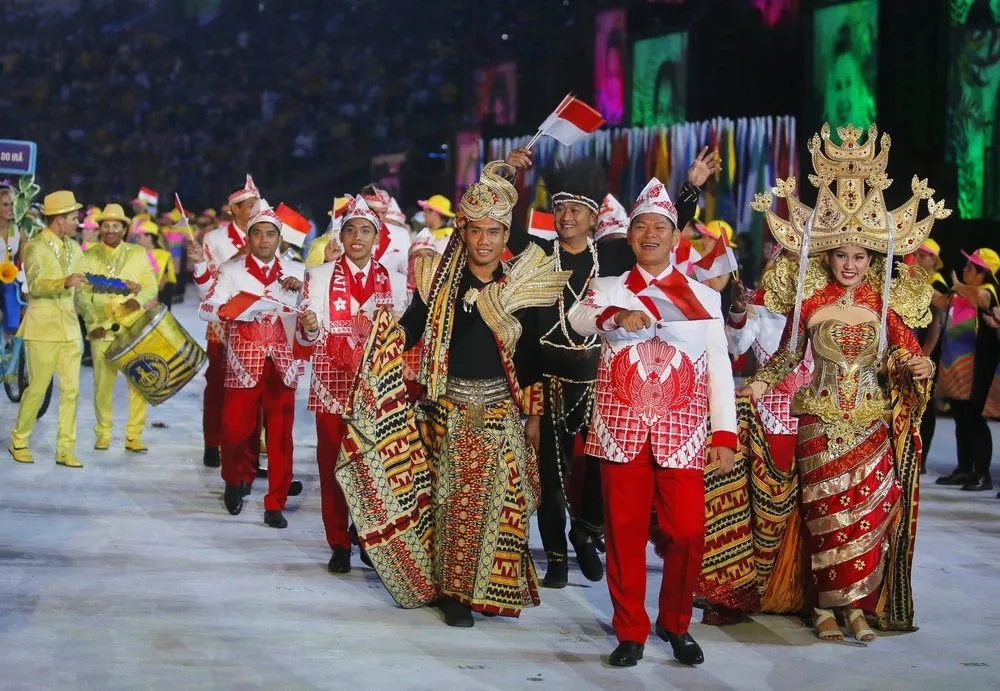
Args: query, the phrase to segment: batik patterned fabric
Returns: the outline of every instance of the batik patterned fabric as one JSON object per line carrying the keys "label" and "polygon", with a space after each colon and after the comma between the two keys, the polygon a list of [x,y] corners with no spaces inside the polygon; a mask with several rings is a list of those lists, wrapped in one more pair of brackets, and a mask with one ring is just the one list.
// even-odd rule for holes
{"label": "batik patterned fabric", "polygon": [[365,549],[388,592],[401,607],[411,608],[426,604],[438,596],[434,574],[434,515],[432,511],[432,479],[426,451],[418,432],[412,409],[407,402],[400,359],[405,338],[384,307],[375,316],[373,328],[365,346],[358,376],[344,413],[347,429],[336,471],[337,480],[345,495],[361,546]]}
{"label": "batik patterned fabric", "polygon": [[767,443],[767,431],[761,420],[755,403],[749,399],[739,399],[737,405],[740,444],[737,450],[733,472],[726,475],[710,474],[706,476],[706,529],[704,558],[697,595],[713,604],[748,614],[760,612],[785,614],[803,611],[807,605],[805,583],[802,571],[802,528],[798,505],[798,475],[795,467],[785,472],[772,459]]}
{"label": "batik patterned fabric", "polygon": [[540,491],[537,461],[533,450],[525,443],[519,408],[512,399],[486,407],[482,427],[478,428],[469,418],[467,406],[442,398],[424,404],[423,436],[434,459],[435,481],[434,497],[435,563],[440,595],[453,598],[475,611],[517,617],[522,607],[539,604],[537,577],[528,547],[529,519],[537,508]]}
{"label": "batik patterned fabric", "polygon": [[997,367],[988,394],[986,404],[983,411],[983,416],[993,419],[1000,419],[1000,366]]}

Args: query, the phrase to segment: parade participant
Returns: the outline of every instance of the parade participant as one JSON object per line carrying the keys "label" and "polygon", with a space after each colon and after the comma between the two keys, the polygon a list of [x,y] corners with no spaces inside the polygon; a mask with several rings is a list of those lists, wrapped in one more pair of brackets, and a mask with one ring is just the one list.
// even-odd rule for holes
{"label": "parade participant", "polygon": [[361,194],[369,208],[378,216],[381,225],[379,229],[379,242],[375,249],[373,256],[390,274],[397,273],[402,275],[405,283],[410,242],[410,235],[407,229],[389,221],[388,216],[393,199],[384,189],[373,183],[362,188]]}
{"label": "parade participant", "polygon": [[628,224],[628,214],[622,205],[612,194],[608,193],[603,200],[598,217],[594,238],[594,242],[601,242],[605,240],[623,239],[627,236]]}
{"label": "parade participant", "polygon": [[79,324],[74,303],[78,287],[83,283],[84,277],[79,269],[82,252],[73,238],[78,221],[77,212],[81,207],[71,191],[55,191],[44,198],[42,212],[47,227],[25,245],[24,268],[28,290],[28,305],[17,335],[24,339],[30,379],[28,387],[23,393],[8,450],[17,462],[34,462],[27,445],[37,418],[37,413],[54,373],[58,379],[59,397],[56,449],[56,463],[67,467],[80,468],[83,464],[75,457],[77,404],[82,349]]}
{"label": "parade participant", "polygon": [[152,269],[156,278],[158,302],[170,309],[172,305],[176,278],[173,261],[170,252],[162,248],[162,241],[159,227],[155,222],[147,220],[137,225],[132,224],[132,241],[141,248],[145,250],[146,258]]}
{"label": "parade participant", "polygon": [[131,202],[133,213],[132,219],[127,237],[131,237],[139,225],[147,221],[155,222],[156,214],[158,203],[158,194],[156,191],[146,187],[140,187],[137,197]]}
{"label": "parade participant", "polygon": [[[252,209],[261,196],[250,175],[247,175],[245,185],[236,189],[229,195],[228,205],[233,218],[231,222],[205,234],[204,244],[189,243],[187,256],[194,264],[194,280],[203,298],[207,293],[222,264],[239,254],[245,254],[248,250],[245,231]],[[205,373],[206,381],[203,410],[204,464],[209,467],[219,467],[223,433],[222,419],[225,373],[225,332],[223,323],[209,323],[207,330],[207,348],[208,366]]]}
{"label": "parade participant", "polygon": [[[523,390],[540,382],[536,307],[553,304],[570,274],[554,271],[554,261],[532,246],[507,267],[499,261],[509,234],[517,194],[512,184],[500,174],[508,166],[497,160],[486,165],[479,180],[462,196],[454,235],[442,259],[422,262],[412,303],[400,322],[408,349],[423,338],[420,381],[427,389],[423,402],[423,434],[433,469],[434,573],[447,626],[473,627],[472,612],[517,617],[524,606],[538,605],[537,580],[528,545],[527,525],[538,501],[537,453],[541,408],[526,409]],[[528,415],[526,426],[521,423],[522,411]]]}
{"label": "parade participant", "polygon": [[228,324],[225,357],[225,391],[222,415],[223,429],[222,477],[225,483],[224,504],[232,515],[239,515],[256,474],[255,463],[259,441],[259,423],[261,410],[267,422],[268,491],[264,499],[264,523],[270,527],[285,528],[288,523],[282,514],[292,481],[292,457],[295,390],[304,365],[294,357],[284,320],[297,311],[304,272],[303,264],[279,259],[276,255],[280,240],[281,221],[264,200],[260,201],[246,225],[248,256],[236,256],[221,266],[199,310],[203,321]]}
{"label": "parade participant", "polygon": [[314,240],[309,246],[305,264],[307,268],[318,266],[328,261],[336,261],[342,252],[339,242],[339,236],[342,223],[342,218],[349,201],[347,197],[336,197],[332,208],[328,213],[331,219],[330,226],[327,232]]}
{"label": "parade participant", "polygon": [[[416,272],[418,263],[423,260],[442,256],[437,250],[437,244],[431,232],[425,228],[412,238],[406,288],[407,300],[406,305],[408,306],[416,289]],[[412,348],[403,352],[402,357],[404,383],[410,403],[416,403],[423,396],[424,388],[419,382],[420,359],[423,345],[419,343]]]}
{"label": "parade participant", "polygon": [[[554,257],[558,269],[574,273],[555,306],[539,309],[542,363],[545,378],[540,457],[542,501],[539,511],[539,527],[548,562],[543,586],[563,589],[568,583],[566,512],[569,507],[574,520],[569,536],[582,572],[589,581],[601,580],[604,570],[595,546],[603,531],[603,503],[601,498],[599,461],[588,458],[580,468],[585,473],[582,481],[575,483],[583,490],[575,506],[567,506],[566,484],[576,439],[586,440],[593,401],[601,345],[596,336],[586,338],[573,331],[565,317],[595,277],[619,275],[633,267],[636,255],[626,240],[607,239],[596,245],[592,237],[600,211],[597,199],[605,199],[607,183],[601,166],[587,159],[578,159],[550,174],[557,241],[548,241],[532,236],[528,238]],[[689,170],[688,181],[684,189],[687,211],[693,213],[699,187],[718,167],[717,153],[703,149]],[[530,151],[516,148],[507,161],[520,169],[530,165]],[[513,252],[521,251],[516,237],[509,245]]]}
{"label": "parade participant", "polygon": [[340,239],[345,254],[338,259],[307,270],[303,300],[304,315],[297,333],[299,343],[312,347],[312,374],[307,408],[316,413],[317,452],[323,521],[328,544],[333,552],[328,565],[330,573],[349,573],[351,550],[347,503],[334,475],[345,431],[341,415],[354,383],[361,357],[361,350],[372,328],[372,317],[379,307],[393,305],[393,298],[388,272],[371,257],[378,238],[379,220],[361,197],[349,198],[342,220]]}
{"label": "parade participant", "polygon": [[[156,304],[158,283],[146,254],[140,246],[122,242],[130,221],[119,204],[109,204],[95,218],[101,228],[101,242],[86,251],[80,264],[81,272],[126,281],[131,292],[127,295],[104,293],[83,289],[76,302],[86,325],[87,335],[91,345],[94,376],[95,450],[107,450],[110,445],[112,426],[112,401],[118,368],[103,357],[116,334],[115,325],[127,327],[141,315],[143,310]],[[128,381],[128,418],[126,425],[125,450],[133,452],[147,452],[142,439],[145,423],[147,404],[140,392]]]}
{"label": "parade participant", "polygon": [[[704,258],[711,254],[718,241],[726,242],[730,248],[737,249],[732,228],[727,222],[720,220],[713,220],[703,226],[698,226],[701,233],[701,244],[700,253]],[[701,281],[706,285],[721,292],[728,286],[732,274],[727,272],[716,277]]]}
{"label": "parade participant", "polygon": [[[789,568],[796,569],[801,556],[802,528],[796,493],[798,478],[795,468],[795,450],[798,421],[791,413],[792,396],[811,379],[812,359],[810,351],[790,375],[747,408],[738,406],[741,428],[761,427],[764,441],[762,445],[743,444],[739,450],[735,471],[725,476],[706,477],[706,520],[705,555],[696,595],[707,601],[701,622],[710,625],[735,624],[758,612],[785,614],[799,613],[806,609],[805,589],[801,580],[780,578]],[[779,287],[797,278],[797,263],[781,257],[762,276],[762,290],[747,291],[739,280],[733,284],[726,331],[730,354],[738,357],[751,350],[759,368],[766,366],[778,348],[787,320],[785,314],[775,311],[787,307],[774,302],[765,303],[770,287]],[[768,477],[768,482],[757,482],[758,477]]]}
{"label": "parade participant", "polygon": [[[930,325],[917,330],[917,337],[924,354],[930,357],[936,367],[940,363],[942,339],[950,295],[950,288],[940,272],[944,265],[940,257],[940,245],[934,240],[928,237],[914,255],[916,264],[928,274],[928,280],[934,291],[931,304],[932,321]],[[921,474],[926,473],[926,460],[929,454],[936,426],[937,407],[933,391],[932,398],[925,411],[921,424],[922,455]]]}
{"label": "parade participant", "polygon": [[949,476],[938,478],[937,484],[957,486],[966,491],[983,491],[993,489],[990,470],[993,448],[991,432],[983,411],[986,404],[993,376],[1000,361],[1000,341],[995,330],[983,324],[982,319],[998,305],[997,286],[997,273],[1000,269],[1000,255],[990,248],[981,248],[970,254],[962,251],[967,260],[961,281],[952,271],[952,296],[942,350],[942,371],[938,382],[941,395],[950,399],[955,426],[958,466]]}
{"label": "parade participant", "polygon": [[[14,223],[14,192],[11,187],[3,186],[0,189],[0,264],[8,262],[16,267],[21,264],[21,249],[27,242],[25,235]],[[13,336],[21,323],[21,306],[18,294],[22,285],[16,280],[0,283],[0,327],[7,336]]]}
{"label": "parade participant", "polygon": [[[922,352],[910,327],[928,324],[931,290],[922,271],[914,274],[902,264],[895,280],[885,258],[914,252],[922,245],[935,220],[949,216],[942,202],[935,202],[925,180],[912,179],[913,197],[897,210],[889,211],[884,203],[888,139],[883,135],[881,151],[876,154],[876,127],[872,124],[865,144],[857,142],[863,131],[851,126],[837,128],[842,145],[832,143],[828,124],[808,144],[818,176],[809,176],[820,191],[815,211],[792,196],[794,180],[778,181],[774,192],[788,198],[791,220],[785,221],[772,210],[772,193],[759,194],[751,206],[765,214],[772,234],[787,250],[801,254],[794,281],[783,281],[783,290],[773,298],[792,314],[777,352],[738,394],[758,399],[790,374],[811,345],[815,368],[811,382],[793,397],[792,411],[799,419],[796,456],[803,522],[807,528],[816,634],[822,641],[843,640],[834,609],[839,609],[856,640],[866,643],[876,639],[867,615],[878,629],[913,630],[913,604],[910,580],[916,521],[920,450],[919,427],[935,366]],[[931,216],[917,222],[915,211],[921,199],[927,199]],[[809,252],[821,253],[822,259],[808,259]]]}
{"label": "parade participant", "polygon": [[[567,316],[575,332],[587,337],[599,336],[602,342],[594,408],[585,452],[601,459],[608,583],[614,610],[612,625],[619,642],[609,661],[612,666],[633,666],[642,658],[651,623],[645,611],[646,547],[654,505],[659,529],[670,538],[665,551],[656,634],[671,645],[675,659],[685,664],[700,664],[705,657],[689,631],[695,586],[702,562],[705,513],[704,481],[706,460],[723,475],[731,470],[737,438],[734,389],[718,293],[681,274],[669,261],[678,239],[677,212],[662,183],[654,177],[635,201],[627,237],[638,263],[628,274],[593,280],[584,299],[576,303]],[[711,420],[711,448],[706,451],[709,416]]]}
{"label": "parade participant", "polygon": [[447,197],[437,194],[426,200],[418,201],[418,205],[423,210],[425,229],[429,231],[434,243],[434,249],[439,255],[443,253],[454,229],[448,225],[449,221],[455,218],[451,202]]}

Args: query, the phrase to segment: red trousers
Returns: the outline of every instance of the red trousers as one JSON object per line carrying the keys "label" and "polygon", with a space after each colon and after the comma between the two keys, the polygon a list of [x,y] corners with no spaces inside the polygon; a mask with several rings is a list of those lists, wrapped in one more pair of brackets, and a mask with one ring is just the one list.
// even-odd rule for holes
{"label": "red trousers", "polygon": [[203,431],[205,447],[221,447],[223,443],[222,424],[223,408],[225,393],[224,385],[226,368],[226,345],[209,340],[206,351],[208,363],[205,374],[206,380],[203,404]]}
{"label": "red trousers", "polygon": [[292,478],[293,432],[295,401],[295,390],[286,386],[272,361],[268,359],[265,363],[263,374],[255,387],[247,389],[233,388],[226,389],[222,414],[223,425],[222,478],[227,485],[238,485],[243,482],[252,483],[256,476],[256,463],[259,451],[260,417],[262,409],[267,422],[266,446],[268,457],[268,491],[264,500],[265,511],[283,510]]}
{"label": "red trousers", "polygon": [[660,468],[653,459],[648,441],[640,454],[629,463],[601,462],[601,477],[603,492],[608,586],[614,610],[612,625],[619,641],[645,642],[650,631],[650,621],[645,609],[647,544],[650,532],[650,516],[654,501],[660,530],[668,537],[659,595],[659,623],[670,632],[680,635],[686,633],[692,616],[693,596],[702,564],[705,518],[704,471],[698,470]]}
{"label": "red trousers", "polygon": [[317,441],[317,461],[318,465],[322,516],[327,540],[331,549],[351,547],[349,532],[349,514],[345,496],[336,479],[335,470],[346,428],[345,423],[339,414],[316,412]]}

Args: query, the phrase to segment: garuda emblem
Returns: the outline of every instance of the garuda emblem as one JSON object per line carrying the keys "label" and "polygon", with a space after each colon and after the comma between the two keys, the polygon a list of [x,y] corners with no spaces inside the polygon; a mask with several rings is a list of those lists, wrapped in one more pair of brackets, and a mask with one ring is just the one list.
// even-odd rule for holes
{"label": "garuda emblem", "polygon": [[[694,386],[694,367],[686,355],[667,343],[656,337],[651,340],[641,342],[634,347],[620,351],[614,358],[611,369],[611,378],[616,398],[636,411],[646,425],[651,425],[669,411],[682,408],[690,402]],[[634,352],[635,362],[631,357]]]}
{"label": "garuda emblem", "polygon": [[352,316],[350,322],[350,333],[344,336],[329,338],[327,342],[328,354],[336,367],[349,372],[356,372],[360,365],[363,354],[363,348],[373,328],[372,322],[361,312]]}

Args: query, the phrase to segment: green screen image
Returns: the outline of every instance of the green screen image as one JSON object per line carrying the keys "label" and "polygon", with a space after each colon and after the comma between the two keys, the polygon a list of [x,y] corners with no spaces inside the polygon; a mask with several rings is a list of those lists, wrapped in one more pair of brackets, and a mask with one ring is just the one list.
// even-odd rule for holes
{"label": "green screen image", "polygon": [[961,217],[967,219],[1000,218],[1000,107],[1000,27],[982,30],[956,30],[953,35],[948,100],[948,123],[947,154],[957,169],[958,210]]}
{"label": "green screen image", "polygon": [[687,57],[688,35],[685,31],[635,42],[633,55],[632,124],[636,126],[669,125],[686,121],[687,79]]}
{"label": "green screen image", "polygon": [[819,113],[823,122],[828,122],[835,133],[837,127],[852,124],[857,127],[867,128],[876,119],[877,51],[878,0],[862,0],[816,8],[814,16],[813,93],[813,113]]}

